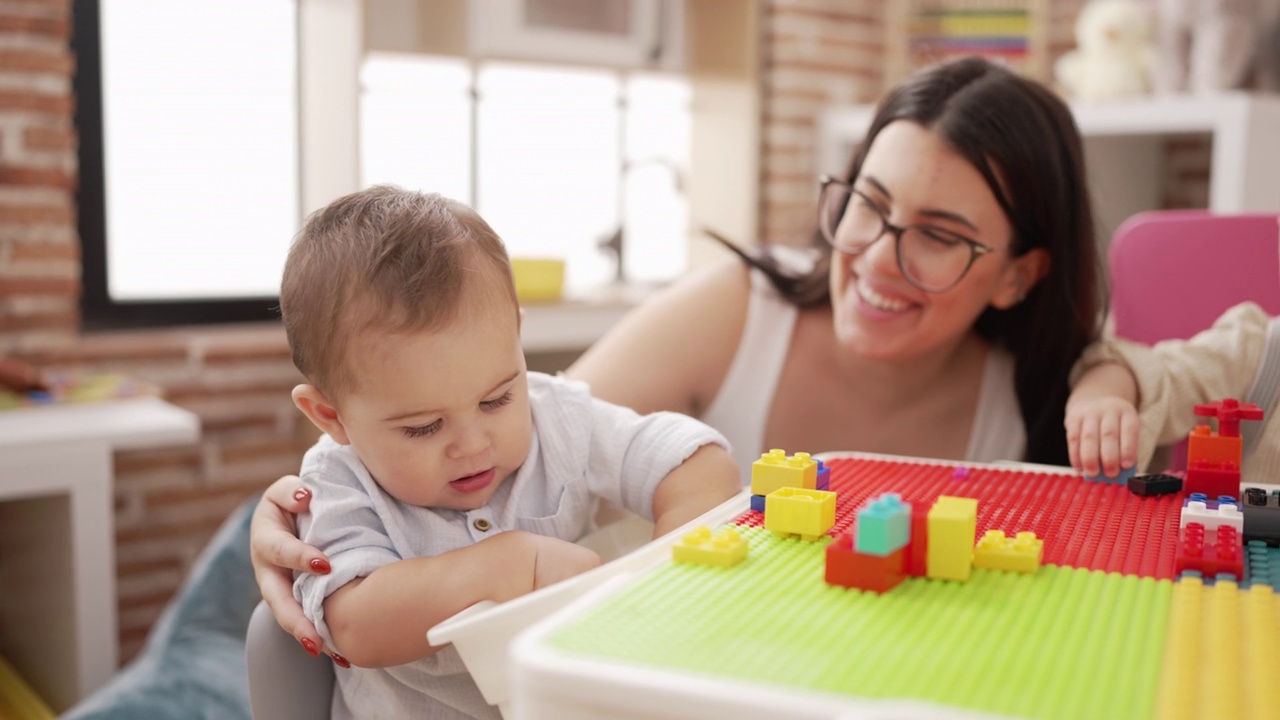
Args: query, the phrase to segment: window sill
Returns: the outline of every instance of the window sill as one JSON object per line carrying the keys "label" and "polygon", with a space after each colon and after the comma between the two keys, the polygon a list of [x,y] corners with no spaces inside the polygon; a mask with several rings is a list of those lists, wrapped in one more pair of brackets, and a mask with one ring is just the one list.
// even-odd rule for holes
{"label": "window sill", "polygon": [[633,308],[658,291],[658,286],[637,284],[606,285],[553,303],[531,303],[522,305],[525,314],[522,324],[522,343],[527,353],[572,352],[585,350],[607,332]]}

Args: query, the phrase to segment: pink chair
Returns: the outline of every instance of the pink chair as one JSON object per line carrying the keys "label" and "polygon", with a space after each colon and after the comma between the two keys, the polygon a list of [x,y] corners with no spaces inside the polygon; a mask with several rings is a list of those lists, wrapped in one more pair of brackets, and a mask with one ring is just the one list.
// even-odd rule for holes
{"label": "pink chair", "polygon": [[[1123,223],[1113,237],[1109,254],[1110,305],[1116,336],[1148,344],[1171,338],[1186,339],[1207,328],[1226,310],[1243,301],[1254,301],[1272,316],[1280,315],[1280,214],[1215,215],[1205,211],[1152,211],[1137,214]],[[1175,448],[1171,458],[1173,469],[1185,468],[1185,441]]]}
{"label": "pink chair", "polygon": [[1227,309],[1247,299],[1257,303],[1272,315],[1280,315],[1280,214],[1214,215],[1204,211],[1154,211],[1140,213],[1125,221],[1113,236],[1109,254],[1111,308],[1117,336],[1149,344],[1171,338],[1185,339],[1208,327]]}

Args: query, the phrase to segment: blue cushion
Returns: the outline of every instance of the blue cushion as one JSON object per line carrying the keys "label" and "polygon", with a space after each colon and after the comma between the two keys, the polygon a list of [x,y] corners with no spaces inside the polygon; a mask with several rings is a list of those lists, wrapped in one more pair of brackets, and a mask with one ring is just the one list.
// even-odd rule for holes
{"label": "blue cushion", "polygon": [[153,628],[142,653],[101,688],[64,715],[62,720],[184,720],[205,718],[223,720],[250,719],[245,653],[245,635],[251,613],[260,597],[249,559],[249,524],[256,496],[230,514],[197,560],[179,592]]}

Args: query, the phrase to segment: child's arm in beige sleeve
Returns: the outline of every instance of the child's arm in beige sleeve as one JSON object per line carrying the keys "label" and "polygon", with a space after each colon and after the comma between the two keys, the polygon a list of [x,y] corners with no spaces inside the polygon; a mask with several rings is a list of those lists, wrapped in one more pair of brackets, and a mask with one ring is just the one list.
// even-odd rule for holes
{"label": "child's arm in beige sleeve", "polygon": [[1196,423],[1193,406],[1229,397],[1242,398],[1248,392],[1262,355],[1269,316],[1254,303],[1243,303],[1229,309],[1209,328],[1187,340],[1167,340],[1150,347],[1112,337],[1086,352],[1076,370],[1077,375],[1092,364],[1111,360],[1121,362],[1132,372],[1137,384],[1139,417],[1141,428],[1138,453],[1138,468],[1145,468],[1156,448],[1182,440]]}

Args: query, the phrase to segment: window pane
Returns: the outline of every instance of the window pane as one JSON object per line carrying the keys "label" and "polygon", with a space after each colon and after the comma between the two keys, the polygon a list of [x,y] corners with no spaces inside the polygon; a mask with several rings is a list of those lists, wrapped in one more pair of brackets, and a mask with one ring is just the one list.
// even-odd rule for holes
{"label": "window pane", "polygon": [[549,255],[567,259],[566,284],[571,290],[599,284],[613,278],[614,264],[595,244],[616,230],[618,221],[620,160],[619,77],[607,71],[578,71],[493,63],[479,72],[477,208],[504,239],[512,255]]}
{"label": "window pane", "polygon": [[276,296],[285,255],[299,222],[296,3],[292,0],[184,0],[178,3],[149,0],[112,0],[101,3],[103,105],[108,284],[114,300],[216,299]]}
{"label": "window pane", "polygon": [[360,128],[362,187],[379,183],[391,183],[410,189],[439,193],[470,204],[471,146],[472,141],[470,85],[471,73],[467,63],[460,59],[388,54],[368,55],[361,69],[362,90]]}
{"label": "window pane", "polygon": [[685,178],[690,155],[691,115],[691,90],[686,80],[654,75],[634,75],[628,81],[626,160],[629,169],[625,183],[625,213],[626,241],[624,252],[628,278],[637,281],[665,281],[674,279],[686,269],[689,216]]}

